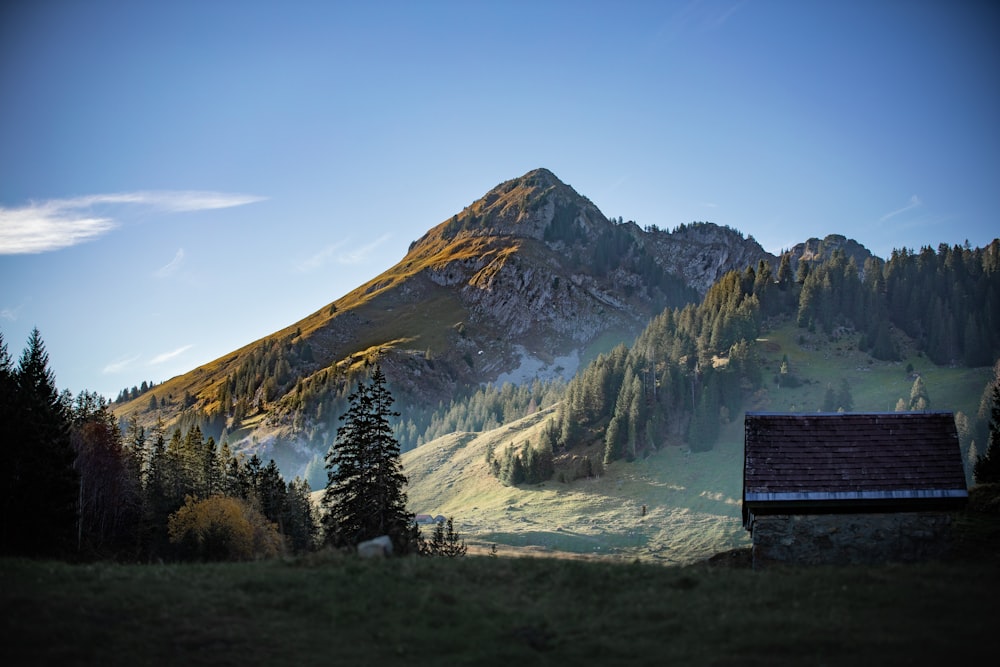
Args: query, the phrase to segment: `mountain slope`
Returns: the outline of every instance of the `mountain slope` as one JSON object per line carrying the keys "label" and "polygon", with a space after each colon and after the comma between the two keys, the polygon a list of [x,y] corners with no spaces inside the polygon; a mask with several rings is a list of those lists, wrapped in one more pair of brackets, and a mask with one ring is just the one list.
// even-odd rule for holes
{"label": "mountain slope", "polygon": [[328,445],[354,374],[376,359],[383,365],[399,409],[411,412],[428,409],[484,382],[573,375],[582,359],[636,335],[661,309],[696,301],[718,275],[772,258],[753,240],[727,228],[701,222],[669,232],[610,220],[591,202],[543,168],[501,184],[415,241],[400,263],[302,320],[188,373],[158,385],[150,393],[116,407],[117,415],[151,425],[161,418],[169,425],[200,425],[206,433],[226,438],[238,449],[254,448],[300,465]]}

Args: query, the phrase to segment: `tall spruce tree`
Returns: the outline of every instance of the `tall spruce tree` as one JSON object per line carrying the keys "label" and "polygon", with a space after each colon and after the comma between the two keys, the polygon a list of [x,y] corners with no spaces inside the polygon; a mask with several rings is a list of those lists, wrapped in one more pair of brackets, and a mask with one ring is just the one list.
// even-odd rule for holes
{"label": "tall spruce tree", "polygon": [[356,391],[350,395],[348,411],[339,418],[344,424],[338,428],[336,439],[325,458],[329,480],[321,502],[325,511],[322,519],[325,541],[334,547],[352,546],[385,534],[392,539],[396,553],[405,553],[416,547],[417,532],[412,515],[406,509],[406,495],[404,490],[407,480],[402,471],[398,441],[394,438],[389,419],[399,415],[391,409],[393,400],[380,367],[376,365],[368,382],[359,381]]}
{"label": "tall spruce tree", "polygon": [[1000,482],[1000,362],[995,366],[996,374],[990,388],[991,399],[988,442],[985,454],[977,457],[974,466],[974,478],[977,483],[995,483]]}
{"label": "tall spruce tree", "polygon": [[[40,556],[60,555],[72,549],[76,526],[79,480],[74,464],[75,455],[70,440],[70,418],[56,388],[54,375],[48,366],[48,356],[37,327],[31,334],[14,373],[0,371],[8,377],[0,382],[8,386],[1,391],[6,392],[13,388],[13,399],[8,403],[3,446],[5,450],[3,506],[0,511],[0,552]],[[0,358],[0,366],[10,366]]]}

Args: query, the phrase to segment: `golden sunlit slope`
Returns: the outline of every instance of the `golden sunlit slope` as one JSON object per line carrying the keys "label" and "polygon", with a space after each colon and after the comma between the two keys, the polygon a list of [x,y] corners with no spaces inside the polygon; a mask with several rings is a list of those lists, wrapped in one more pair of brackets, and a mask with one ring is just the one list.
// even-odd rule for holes
{"label": "golden sunlit slope", "polygon": [[[637,294],[630,304],[611,277],[574,275],[580,266],[566,264],[563,246],[545,240],[552,226],[572,230],[572,238],[583,247],[611,225],[599,210],[548,171],[540,169],[501,184],[417,240],[398,264],[310,315],[266,337],[156,387],[149,394],[115,407],[119,417],[135,416],[147,426],[161,417],[169,425],[177,421],[223,423],[231,436],[249,437],[263,422],[275,422],[271,411],[298,383],[333,370],[343,371],[378,357],[386,361],[386,374],[393,389],[436,403],[462,387],[475,386],[519,367],[523,348],[546,359],[586,345],[612,329],[620,336],[633,335],[652,312]],[[283,360],[290,367],[282,372],[277,367]],[[425,365],[414,362],[420,356],[429,360]]]}

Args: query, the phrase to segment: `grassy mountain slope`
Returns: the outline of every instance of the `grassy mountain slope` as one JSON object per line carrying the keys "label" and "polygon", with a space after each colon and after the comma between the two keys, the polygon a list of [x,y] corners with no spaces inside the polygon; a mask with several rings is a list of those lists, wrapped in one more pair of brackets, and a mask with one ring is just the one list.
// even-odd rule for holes
{"label": "grassy mountain slope", "polygon": [[291,475],[330,442],[346,387],[352,383],[351,374],[376,358],[382,363],[400,411],[427,409],[488,381],[501,378],[522,380],[539,371],[567,376],[595,349],[632,338],[663,306],[679,306],[698,298],[690,266],[697,266],[698,286],[718,273],[767,255],[756,242],[732,230],[706,224],[673,234],[608,220],[594,204],[542,168],[501,184],[416,240],[400,263],[315,312],[273,334],[162,384],[136,399],[114,406],[117,416],[149,426],[162,418],[168,427],[200,425],[205,434],[227,437],[233,447],[275,457]]}
{"label": "grassy mountain slope", "polygon": [[[574,556],[607,556],[676,564],[695,562],[726,550],[750,544],[739,519],[742,488],[743,425],[740,417],[723,426],[718,443],[709,452],[689,453],[685,447],[665,447],[644,459],[631,463],[619,461],[606,466],[600,476],[563,483],[556,478],[541,484],[506,487],[490,474],[486,461],[487,449],[540,440],[544,425],[555,417],[555,407],[484,433],[457,433],[442,437],[403,455],[404,469],[410,480],[408,494],[411,511],[454,517],[456,527],[474,550],[485,550],[495,543],[501,551]],[[982,389],[990,377],[990,368],[938,367],[915,353],[897,362],[877,362],[844,341],[809,333],[788,321],[762,335],[754,344],[769,377],[777,372],[785,355],[801,386],[781,388],[771,382],[753,397],[752,410],[815,412],[821,409],[827,385],[848,380],[857,411],[891,411],[899,398],[908,399],[916,372],[925,381],[932,409],[961,411],[974,416]],[[913,374],[905,370],[912,363]]]}

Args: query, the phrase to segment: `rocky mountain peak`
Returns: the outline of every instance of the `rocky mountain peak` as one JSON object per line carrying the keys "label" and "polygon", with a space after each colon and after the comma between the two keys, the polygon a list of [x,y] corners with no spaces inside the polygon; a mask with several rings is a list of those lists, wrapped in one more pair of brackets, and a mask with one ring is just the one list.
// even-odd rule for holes
{"label": "rocky mountain peak", "polygon": [[549,240],[572,233],[591,240],[599,235],[601,228],[609,222],[594,204],[563,182],[548,169],[538,168],[518,177],[501,183],[458,213],[436,227],[412,246],[437,239],[452,239],[487,236],[492,237],[501,236],[540,240]]}

